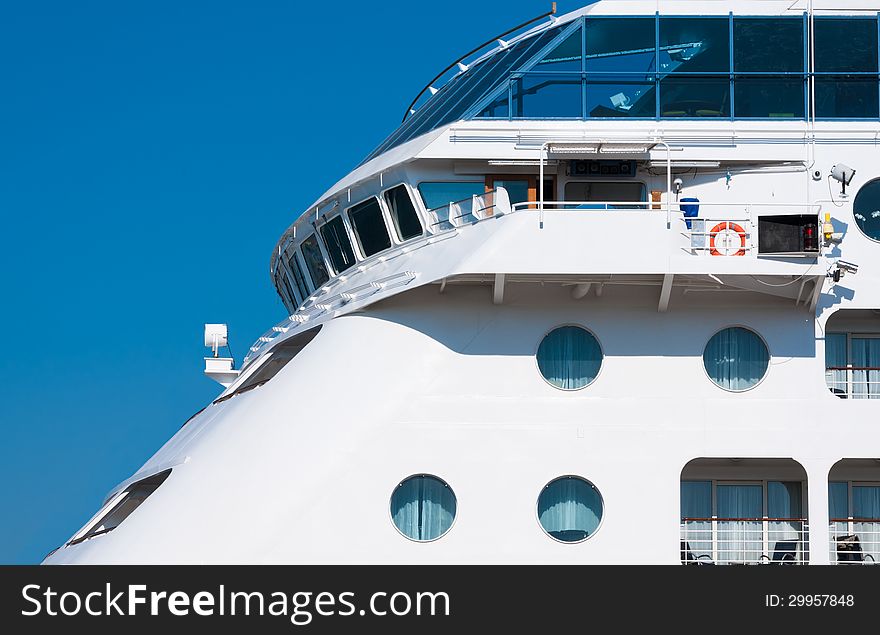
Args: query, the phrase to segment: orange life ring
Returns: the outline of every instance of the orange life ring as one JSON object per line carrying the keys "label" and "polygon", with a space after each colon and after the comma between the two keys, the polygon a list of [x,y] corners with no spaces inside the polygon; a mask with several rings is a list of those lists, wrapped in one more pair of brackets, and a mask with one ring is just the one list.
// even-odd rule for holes
{"label": "orange life ring", "polygon": [[[710,230],[710,254],[713,256],[723,256],[727,255],[742,256],[746,255],[746,232],[741,226],[732,222],[726,221],[718,224]],[[716,236],[721,233],[734,233],[738,235],[740,239],[740,248],[735,254],[723,253],[716,247]],[[733,247],[721,247],[729,252]]]}

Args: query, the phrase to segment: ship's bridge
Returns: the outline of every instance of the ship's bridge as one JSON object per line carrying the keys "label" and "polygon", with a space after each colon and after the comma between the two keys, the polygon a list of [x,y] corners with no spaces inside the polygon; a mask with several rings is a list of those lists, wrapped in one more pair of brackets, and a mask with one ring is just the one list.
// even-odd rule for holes
{"label": "ship's bridge", "polygon": [[880,237],[880,216],[863,196],[864,214],[853,217],[845,189],[870,185],[880,118],[880,2],[705,1],[695,17],[692,2],[604,0],[564,16],[542,15],[537,26],[522,25],[513,35],[505,33],[441,72],[407,111],[402,123],[365,161],[331,188],[284,233],[271,256],[272,279],[291,315],[253,347],[251,360],[280,335],[358,308],[414,286],[469,281],[492,285],[494,301],[503,302],[505,284],[536,279],[572,286],[574,295],[600,291],[611,278],[658,287],[660,311],[681,285],[698,290],[719,288],[765,293],[814,312],[841,248],[840,237],[856,224],[862,230],[845,243],[857,252]]}
{"label": "ship's bridge", "polygon": [[463,60],[452,67],[458,70],[440,89],[430,86],[422,93],[430,98],[408,112],[402,124],[365,161],[455,121],[596,120],[750,120],[803,121],[812,115],[818,120],[878,120],[878,108],[878,3],[816,1],[810,14],[806,2],[768,0],[725,2],[700,2],[698,17],[691,2],[605,0],[534,28],[508,41],[498,39],[495,47],[473,61]]}

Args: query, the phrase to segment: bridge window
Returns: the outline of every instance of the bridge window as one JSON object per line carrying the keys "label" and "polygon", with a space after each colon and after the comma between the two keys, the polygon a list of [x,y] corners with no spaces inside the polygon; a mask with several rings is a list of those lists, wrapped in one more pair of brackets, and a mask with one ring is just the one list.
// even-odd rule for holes
{"label": "bridge window", "polygon": [[423,234],[421,222],[406,186],[400,185],[385,192],[384,197],[390,213],[394,228],[399,240],[404,241]]}
{"label": "bridge window", "polygon": [[308,297],[310,292],[304,275],[298,259],[296,256],[296,251],[290,255],[288,262],[289,269],[293,276],[293,280],[300,295],[303,300]]}
{"label": "bridge window", "polygon": [[880,95],[878,91],[878,27],[876,18],[852,18],[822,17],[815,19],[816,97],[815,106],[817,118],[877,118],[880,113]]}
{"label": "bridge window", "polygon": [[320,227],[321,236],[328,251],[332,265],[336,273],[341,273],[348,269],[355,264],[355,259],[351,244],[345,229],[344,222],[341,215],[338,215]]}
{"label": "bridge window", "polygon": [[301,246],[302,254],[307,268],[310,274],[312,281],[316,288],[321,286],[329,280],[329,275],[316,234],[312,234],[304,240]]}
{"label": "bridge window", "polygon": [[377,198],[371,198],[351,208],[348,213],[354,232],[359,244],[361,251],[366,258],[391,247],[391,241],[379,202]]}
{"label": "bridge window", "polygon": [[452,182],[421,182],[418,187],[426,208],[430,210],[442,207],[452,202],[462,201],[485,193],[485,181],[474,182],[454,181]]}

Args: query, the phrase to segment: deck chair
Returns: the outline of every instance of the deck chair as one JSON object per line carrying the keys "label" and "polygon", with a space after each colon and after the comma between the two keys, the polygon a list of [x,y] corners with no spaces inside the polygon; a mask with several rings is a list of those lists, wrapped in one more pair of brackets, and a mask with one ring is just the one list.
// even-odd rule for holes
{"label": "deck chair", "polygon": [[837,562],[874,562],[874,558],[869,554],[863,553],[858,535],[852,534],[836,537],[836,544]]}
{"label": "deck chair", "polygon": [[789,565],[793,565],[797,563],[797,559],[798,541],[780,541],[775,543],[771,564]]}
{"label": "deck chair", "polygon": [[690,547],[689,543],[686,541],[681,541],[680,545],[681,553],[681,558],[682,564],[689,565],[714,565],[714,563],[708,554],[702,554],[699,556],[695,556]]}

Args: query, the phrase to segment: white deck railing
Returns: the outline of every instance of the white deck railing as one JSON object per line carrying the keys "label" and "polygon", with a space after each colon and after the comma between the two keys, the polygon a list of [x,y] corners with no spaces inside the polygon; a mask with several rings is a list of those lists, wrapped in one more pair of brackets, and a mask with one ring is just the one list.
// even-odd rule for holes
{"label": "white deck railing", "polygon": [[880,561],[880,519],[832,519],[829,526],[831,564],[873,564]]}
{"label": "white deck railing", "polygon": [[809,542],[807,521],[801,518],[684,518],[681,523],[681,564],[691,565],[804,564],[808,562]]}
{"label": "white deck railing", "polygon": [[831,392],[842,399],[880,399],[880,367],[866,367],[845,366],[841,367],[826,367],[826,383]]}

